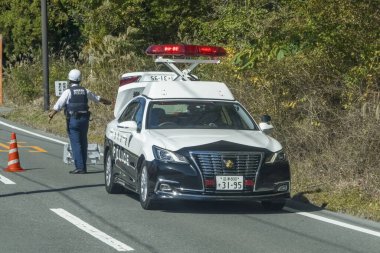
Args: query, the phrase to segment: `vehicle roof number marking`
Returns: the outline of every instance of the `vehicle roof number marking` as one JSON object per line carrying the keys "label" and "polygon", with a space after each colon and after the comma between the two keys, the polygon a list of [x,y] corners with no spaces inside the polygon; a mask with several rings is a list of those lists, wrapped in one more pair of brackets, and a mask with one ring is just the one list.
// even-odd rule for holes
{"label": "vehicle roof number marking", "polygon": [[151,76],[151,81],[169,81],[173,80],[173,77],[168,75],[151,75],[150,78]]}

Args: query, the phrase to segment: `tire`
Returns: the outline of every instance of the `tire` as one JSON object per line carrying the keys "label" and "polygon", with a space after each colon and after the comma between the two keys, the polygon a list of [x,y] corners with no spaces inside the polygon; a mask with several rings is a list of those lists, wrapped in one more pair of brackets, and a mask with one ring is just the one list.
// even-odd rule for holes
{"label": "tire", "polygon": [[282,210],[286,203],[286,200],[284,199],[280,199],[282,200],[265,201],[262,201],[261,204],[264,208],[264,209],[272,211],[278,211]]}
{"label": "tire", "polygon": [[123,188],[120,184],[115,183],[114,173],[113,168],[114,170],[114,165],[111,154],[110,150],[109,149],[106,153],[106,156],[104,166],[105,186],[107,192],[111,194],[114,194],[123,192],[124,189]]}
{"label": "tire", "polygon": [[148,210],[154,209],[154,202],[152,199],[153,192],[151,190],[148,169],[145,162],[143,162],[142,165],[141,170],[139,174],[139,185],[138,183],[139,189],[138,188],[139,193],[139,197],[140,203],[143,209]]}

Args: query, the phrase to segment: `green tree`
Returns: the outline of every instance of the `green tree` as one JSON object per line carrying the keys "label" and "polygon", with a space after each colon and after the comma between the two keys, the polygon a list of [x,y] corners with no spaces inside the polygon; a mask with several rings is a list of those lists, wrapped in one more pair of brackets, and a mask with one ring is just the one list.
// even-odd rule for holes
{"label": "green tree", "polygon": [[[0,2],[0,30],[3,34],[6,45],[4,50],[7,57],[15,60],[19,60],[26,57],[33,58],[33,54],[41,47],[41,13],[40,0],[18,1],[3,1]],[[48,1],[48,19],[49,27],[48,36],[50,51],[53,53],[60,53],[62,49],[67,48],[72,52],[78,53],[79,49],[84,40],[80,30],[81,16],[77,15],[79,6],[67,6],[62,2],[58,0]]]}
{"label": "green tree", "polygon": [[[272,89],[287,89],[277,94],[292,94],[288,99],[304,99],[302,94],[296,94],[303,89],[296,88],[299,80],[304,80],[306,86],[317,90],[326,85],[330,88],[331,94],[327,96],[324,103],[333,104],[339,107],[348,105],[366,95],[369,90],[378,91],[379,65],[380,26],[376,25],[380,23],[379,8],[380,1],[357,1],[335,0],[321,1],[315,0],[301,1],[297,0],[277,1],[263,0],[259,1],[225,1],[218,6],[213,2],[215,15],[207,21],[199,24],[199,30],[193,39],[219,44],[227,45],[232,48],[235,56],[235,65],[238,70],[245,71],[245,75],[255,76],[264,81],[272,83]],[[288,69],[278,66],[286,58],[293,58],[286,61]],[[310,80],[304,79],[306,71],[310,72]],[[299,62],[303,63],[296,69],[290,69]],[[279,102],[285,96],[274,98]],[[279,69],[285,70],[282,74]],[[283,80],[282,84],[277,82]],[[277,70],[277,74],[272,73]]]}
{"label": "green tree", "polygon": [[[194,20],[202,20],[209,15],[211,8],[210,2],[205,0],[152,0],[148,1],[138,0],[111,0],[107,1],[96,1],[91,5],[86,5],[87,10],[83,9],[85,22],[84,23],[83,30],[91,44],[101,43],[103,37],[111,35],[113,36],[128,35],[128,39],[132,42],[136,44],[136,48],[140,50],[145,50],[149,44],[156,43],[172,43],[181,42],[187,32],[190,32],[196,28],[192,26]],[[105,16],[104,13],[111,13]]]}
{"label": "green tree", "polygon": [[10,55],[21,56],[31,53],[36,46],[40,44],[41,30],[39,0],[29,1],[6,1],[2,0],[0,3],[0,30],[3,35],[5,43],[4,53],[9,57]]}

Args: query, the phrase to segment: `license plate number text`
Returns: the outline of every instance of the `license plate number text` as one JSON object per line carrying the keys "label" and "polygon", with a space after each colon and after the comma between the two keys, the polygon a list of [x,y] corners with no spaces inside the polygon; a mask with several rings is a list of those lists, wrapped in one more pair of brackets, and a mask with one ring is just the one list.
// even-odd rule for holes
{"label": "license plate number text", "polygon": [[243,190],[243,176],[216,176],[216,190]]}

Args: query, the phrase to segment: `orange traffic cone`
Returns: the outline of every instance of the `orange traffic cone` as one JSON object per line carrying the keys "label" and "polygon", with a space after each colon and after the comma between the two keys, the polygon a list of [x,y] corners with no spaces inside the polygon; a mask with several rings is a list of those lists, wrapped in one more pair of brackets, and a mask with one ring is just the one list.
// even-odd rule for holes
{"label": "orange traffic cone", "polygon": [[17,144],[16,135],[13,131],[11,134],[11,137],[9,149],[8,163],[8,167],[4,169],[4,171],[11,172],[17,172],[26,171],[22,168],[21,167],[19,157]]}

